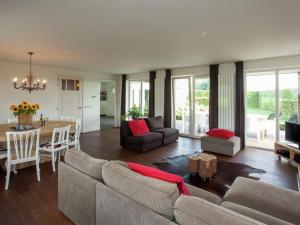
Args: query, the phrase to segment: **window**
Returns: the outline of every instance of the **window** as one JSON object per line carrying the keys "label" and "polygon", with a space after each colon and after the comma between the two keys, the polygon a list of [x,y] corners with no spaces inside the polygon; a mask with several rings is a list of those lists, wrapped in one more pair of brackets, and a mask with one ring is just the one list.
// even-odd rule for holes
{"label": "window", "polygon": [[209,127],[209,80],[208,76],[184,76],[173,78],[173,127],[178,128],[181,134],[185,134],[191,136],[198,136],[202,133],[208,131]]}
{"label": "window", "polygon": [[80,89],[80,82],[79,80],[63,79],[62,80],[62,84],[61,86],[62,90],[73,91],[79,91]]}
{"label": "window", "polygon": [[148,116],[149,108],[149,82],[144,80],[129,80],[128,84],[129,86],[128,99],[129,97],[128,108],[129,109],[135,107],[139,108],[144,116]]}
{"label": "window", "polygon": [[274,141],[281,141],[285,140],[285,121],[298,122],[298,103],[299,81],[298,83],[299,76],[297,71],[281,71],[274,71],[264,72],[248,73],[246,79],[246,86],[247,90],[246,95],[247,102],[246,107],[246,125],[247,145],[250,146],[272,149]]}

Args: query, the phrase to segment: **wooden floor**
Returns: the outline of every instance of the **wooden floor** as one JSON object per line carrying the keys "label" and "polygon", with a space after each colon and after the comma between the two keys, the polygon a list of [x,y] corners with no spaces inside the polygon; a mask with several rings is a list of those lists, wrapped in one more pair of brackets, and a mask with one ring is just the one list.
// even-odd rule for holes
{"label": "wooden floor", "polygon": [[[38,224],[43,225],[72,224],[57,208],[57,173],[53,174],[50,163],[45,163],[41,165],[41,181],[37,182],[34,167],[19,170],[17,175],[12,175],[11,179],[9,191],[4,191],[4,187],[5,175],[4,171],[0,171],[0,225],[34,225]],[[174,143],[146,153],[138,153],[128,150],[120,148],[119,143],[119,129],[110,129],[105,131],[82,134],[81,141],[82,150],[95,157],[111,160],[119,160],[136,162],[148,165],[163,160],[164,157],[171,157],[195,152],[200,150],[200,140],[185,138],[180,138],[178,142]],[[243,163],[267,171],[260,179],[270,183],[296,190],[297,186],[296,174],[297,170],[293,167],[289,165],[287,161],[279,161],[276,156],[272,152],[248,148],[233,158],[220,156],[224,160]]]}

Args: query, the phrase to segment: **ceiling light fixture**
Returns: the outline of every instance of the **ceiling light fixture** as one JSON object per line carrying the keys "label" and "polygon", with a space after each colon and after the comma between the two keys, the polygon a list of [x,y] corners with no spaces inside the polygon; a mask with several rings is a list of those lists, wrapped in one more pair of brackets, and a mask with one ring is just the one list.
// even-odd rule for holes
{"label": "ceiling light fixture", "polygon": [[46,80],[43,80],[41,83],[38,77],[36,80],[32,73],[31,69],[32,65],[32,59],[31,61],[32,55],[35,53],[31,52],[27,52],[30,56],[30,67],[29,74],[25,76],[20,85],[18,85],[17,80],[18,82],[18,78],[14,78],[13,83],[14,88],[17,89],[25,90],[29,91],[29,93],[34,90],[38,91],[41,90],[45,90],[46,86]]}
{"label": "ceiling light fixture", "polygon": [[207,36],[208,34],[208,32],[201,32],[200,35],[203,36]]}
{"label": "ceiling light fixture", "polygon": [[297,51],[294,53],[299,54],[300,54],[300,51]]}

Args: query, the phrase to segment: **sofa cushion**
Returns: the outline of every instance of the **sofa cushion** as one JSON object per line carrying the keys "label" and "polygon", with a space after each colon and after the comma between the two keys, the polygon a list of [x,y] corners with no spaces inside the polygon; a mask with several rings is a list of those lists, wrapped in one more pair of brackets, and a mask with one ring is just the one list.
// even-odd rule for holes
{"label": "sofa cushion", "polygon": [[140,174],[144,176],[150,177],[164,181],[172,183],[176,183],[180,194],[190,195],[189,189],[187,187],[182,177],[178,175],[170,173],[160,170],[156,168],[151,167],[139,164],[138,163],[128,162],[128,165],[131,170]]}
{"label": "sofa cushion", "polygon": [[234,136],[235,134],[234,132],[227,130],[223,129],[219,129],[216,128],[212,129],[205,133],[210,136],[219,138],[228,139]]}
{"label": "sofa cushion", "polygon": [[179,134],[179,130],[178,129],[170,128],[163,128],[161,129],[157,129],[153,131],[160,133],[161,133],[166,137],[172,136],[173,135],[177,135]]}
{"label": "sofa cushion", "polygon": [[124,141],[131,144],[144,144],[152,142],[157,140],[161,140],[163,137],[163,135],[159,133],[151,132],[148,133],[141,136],[129,136],[124,138]]}
{"label": "sofa cushion", "polygon": [[108,162],[103,168],[102,172],[104,183],[108,186],[120,193],[131,199],[136,201],[163,216],[169,219],[174,219],[173,211],[173,207],[176,200],[179,196],[177,185],[173,183],[170,183],[152,178],[143,176],[115,162]]}
{"label": "sofa cushion", "polygon": [[224,201],[226,202],[222,202],[221,206],[223,207],[231,210],[242,215],[249,217],[258,221],[262,222],[266,224],[279,225],[292,225],[292,224],[277,218],[258,211],[232,202]]}
{"label": "sofa cushion", "polygon": [[91,156],[79,150],[75,149],[71,149],[66,151],[64,159],[65,159],[65,163],[78,170],[90,176],[99,181],[102,181],[102,168],[104,164],[108,162],[107,160],[98,159]]}
{"label": "sofa cushion", "polygon": [[150,132],[150,131],[147,124],[144,119],[138,119],[140,120],[136,120],[128,121],[128,124],[133,135],[134,136],[141,136]]}
{"label": "sofa cushion", "polygon": [[146,121],[148,125],[150,130],[153,131],[159,129],[164,128],[164,125],[163,120],[161,116],[156,116],[158,117],[151,117],[146,119]]}
{"label": "sofa cushion", "polygon": [[295,191],[275,186],[258,181],[246,178],[238,177],[234,182],[222,200],[231,202],[245,206],[275,217],[280,219],[291,223],[298,224],[300,220],[300,215],[299,211],[300,205],[300,193]]}
{"label": "sofa cushion", "polygon": [[245,216],[239,214],[215,204],[209,202],[203,199],[195,197],[181,195],[177,200],[174,207],[175,209],[174,213],[176,222],[181,225],[241,225],[253,225],[264,224]]}

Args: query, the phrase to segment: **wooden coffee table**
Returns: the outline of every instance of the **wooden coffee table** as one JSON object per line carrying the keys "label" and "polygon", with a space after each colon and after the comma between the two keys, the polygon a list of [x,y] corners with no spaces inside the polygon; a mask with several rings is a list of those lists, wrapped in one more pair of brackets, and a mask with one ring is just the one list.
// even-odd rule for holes
{"label": "wooden coffee table", "polygon": [[205,153],[199,153],[191,155],[188,158],[188,165],[189,171],[193,174],[198,173],[200,177],[204,180],[208,179],[212,179],[213,175],[217,172],[217,157],[213,155]]}

